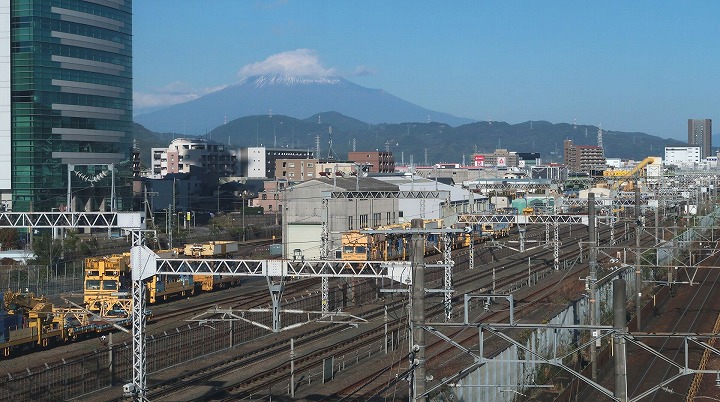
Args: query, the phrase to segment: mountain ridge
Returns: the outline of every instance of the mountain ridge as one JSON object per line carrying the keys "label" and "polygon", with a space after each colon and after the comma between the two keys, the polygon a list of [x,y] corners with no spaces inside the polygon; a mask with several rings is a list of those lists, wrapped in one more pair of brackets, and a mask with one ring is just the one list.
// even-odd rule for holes
{"label": "mountain ridge", "polygon": [[[499,147],[517,152],[539,152],[543,162],[563,162],[563,140],[570,139],[577,145],[597,145],[597,127],[544,121],[530,121],[514,124],[495,121],[475,122],[454,127],[444,123],[422,123],[418,122],[370,124],[337,112],[321,112],[302,119],[281,115],[260,115],[246,116],[232,120],[199,137],[227,144],[231,148],[254,146],[283,147],[315,150],[317,137],[320,141],[320,158],[334,157],[343,160],[354,145],[358,151],[371,151],[388,149],[394,153],[397,163],[409,163],[412,156],[416,165],[425,163],[425,149],[428,163],[461,163],[464,155],[466,164],[471,164],[470,155],[475,152],[490,153]],[[664,146],[687,146],[684,142],[669,138],[662,138],[638,132],[603,131],[603,141],[607,157],[640,160],[648,156],[664,156]],[[136,122],[136,136],[143,138],[141,157],[149,164],[149,147],[166,147],[174,137],[192,137],[186,134],[154,133]],[[333,146],[332,151],[328,147],[331,138]],[[148,140],[155,135],[158,141]]]}
{"label": "mountain ridge", "polygon": [[159,110],[135,116],[134,120],[150,130],[164,132],[179,132],[200,135],[230,120],[250,115],[273,114],[280,114],[300,119],[322,111],[332,110],[372,124],[389,123],[398,123],[406,121],[423,121],[427,119],[458,125],[472,122],[473,120],[427,109],[390,94],[381,89],[372,89],[364,87],[338,76],[321,77],[317,78],[276,74],[246,77],[234,84],[196,99]]}

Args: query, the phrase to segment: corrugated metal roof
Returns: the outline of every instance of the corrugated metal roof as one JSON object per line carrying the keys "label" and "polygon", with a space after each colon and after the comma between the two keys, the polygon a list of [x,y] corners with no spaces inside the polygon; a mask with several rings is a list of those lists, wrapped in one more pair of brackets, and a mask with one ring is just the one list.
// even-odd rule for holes
{"label": "corrugated metal roof", "polygon": [[297,185],[296,187],[300,188],[306,186],[312,186],[320,183],[332,186],[335,185],[339,190],[354,191],[356,190],[356,185],[359,191],[399,191],[399,187],[396,185],[372,178],[366,177],[357,178],[353,177],[348,178],[344,177],[336,177],[333,181],[333,177],[320,177]]}

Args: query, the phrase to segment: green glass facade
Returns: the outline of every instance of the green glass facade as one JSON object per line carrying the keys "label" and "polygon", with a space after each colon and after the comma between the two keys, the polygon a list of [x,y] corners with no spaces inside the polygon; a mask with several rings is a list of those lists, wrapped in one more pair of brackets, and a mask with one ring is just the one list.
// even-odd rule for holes
{"label": "green glass facade", "polygon": [[[132,0],[10,0],[10,103],[12,160],[11,165],[11,190],[13,211],[48,211],[66,204],[68,177],[70,177],[74,210],[109,210],[111,179],[107,164],[114,164],[118,210],[129,207],[130,188],[132,119]],[[73,171],[68,175],[68,165],[73,165]]]}

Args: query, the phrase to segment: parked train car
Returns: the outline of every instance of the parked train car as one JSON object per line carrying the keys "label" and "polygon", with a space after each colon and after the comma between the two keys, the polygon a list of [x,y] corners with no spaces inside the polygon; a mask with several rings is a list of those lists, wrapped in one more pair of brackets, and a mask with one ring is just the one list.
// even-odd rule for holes
{"label": "parked train car", "polygon": [[[345,232],[341,235],[341,248],[335,257],[339,259],[350,261],[377,260],[385,261],[398,260],[407,260],[409,256],[411,238],[405,235],[388,233],[364,234],[357,230]],[[429,234],[425,237],[424,252],[425,256],[442,253],[444,249],[443,236],[439,234]],[[451,249],[455,249],[469,246],[472,237],[467,233],[451,233],[449,236]],[[410,223],[402,223],[377,227],[376,230],[410,229]],[[425,229],[443,228],[443,221],[439,219],[425,220]],[[472,238],[477,242],[482,238]]]}
{"label": "parked train car", "polygon": [[[0,295],[0,349],[5,357],[16,351],[42,347],[74,340],[80,337],[106,332],[112,329],[114,325],[124,325],[129,324],[132,305],[130,294],[131,287],[130,252],[102,257],[92,257],[85,260],[84,297],[85,307],[94,314],[88,313],[85,309],[52,305],[46,298],[28,293],[17,293],[8,291]],[[164,275],[156,275],[147,284],[148,302],[153,303],[175,296],[182,296],[192,294],[199,290],[210,290],[220,287],[228,286],[237,282],[234,278],[226,278],[210,275],[189,275],[180,276]],[[160,251],[155,252],[163,258],[214,258],[227,257],[238,251],[238,244],[234,242],[211,242],[197,245],[191,245],[189,255],[185,255],[185,248]]]}
{"label": "parked train car", "polygon": [[[85,262],[85,280],[84,301],[87,308],[103,317],[124,316],[129,316],[132,307],[131,300],[132,285],[131,280],[130,253],[125,253],[108,256],[87,258]],[[189,275],[155,275],[147,283],[147,300],[151,304],[177,297],[182,297],[194,294],[198,291],[210,291],[239,283],[239,278],[230,276],[199,274],[195,275],[187,273]],[[162,258],[227,258],[238,251],[238,243],[231,241],[215,241],[206,243],[190,244],[185,247],[155,252]]]}
{"label": "parked train car", "polygon": [[492,223],[482,223],[480,231],[482,236],[488,236],[495,239],[509,236],[510,230],[510,224],[505,222],[496,222]]}
{"label": "parked train car", "polygon": [[[184,254],[187,257],[202,258],[227,258],[238,252],[239,248],[239,243],[235,241],[211,241],[206,243],[187,244],[184,248]],[[209,275],[196,275],[192,277],[196,284],[200,283],[200,288],[204,291],[211,291],[215,289],[224,288],[239,284],[240,280],[237,276]]]}
{"label": "parked train car", "polygon": [[[43,297],[36,296],[31,293],[17,293],[7,290],[4,294],[0,294],[0,348],[5,356],[9,356],[14,350],[26,350],[37,347],[45,347],[58,343],[74,340],[81,336],[108,331],[112,328],[112,323],[105,320],[92,320],[89,314],[82,309],[56,306],[50,303]],[[128,320],[118,322],[122,325]]]}

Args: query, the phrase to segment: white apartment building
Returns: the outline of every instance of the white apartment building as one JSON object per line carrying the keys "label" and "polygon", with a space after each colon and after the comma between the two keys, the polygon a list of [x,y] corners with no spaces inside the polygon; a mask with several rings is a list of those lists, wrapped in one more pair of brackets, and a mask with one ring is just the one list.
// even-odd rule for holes
{"label": "white apartment building", "polygon": [[223,144],[203,139],[189,139],[179,138],[172,141],[168,148],[152,148],[152,163],[151,178],[160,178],[172,173],[190,173],[190,166],[196,166],[204,168],[207,173],[216,174],[221,177],[235,177],[238,165],[236,155]]}

